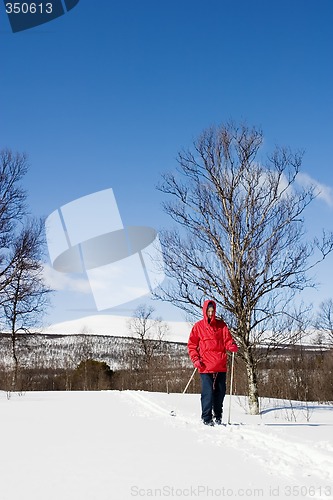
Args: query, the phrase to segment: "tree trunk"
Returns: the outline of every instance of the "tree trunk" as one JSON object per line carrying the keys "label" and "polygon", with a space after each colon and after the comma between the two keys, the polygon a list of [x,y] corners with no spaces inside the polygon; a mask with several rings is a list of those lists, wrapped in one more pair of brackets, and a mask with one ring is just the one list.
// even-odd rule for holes
{"label": "tree trunk", "polygon": [[15,334],[12,334],[12,355],[14,363],[14,367],[12,381],[12,390],[14,390],[15,391],[17,387],[18,371],[18,360],[16,352],[16,338]]}
{"label": "tree trunk", "polygon": [[259,394],[258,389],[256,368],[251,351],[244,352],[246,366],[248,382],[248,387],[249,409],[251,415],[259,415]]}

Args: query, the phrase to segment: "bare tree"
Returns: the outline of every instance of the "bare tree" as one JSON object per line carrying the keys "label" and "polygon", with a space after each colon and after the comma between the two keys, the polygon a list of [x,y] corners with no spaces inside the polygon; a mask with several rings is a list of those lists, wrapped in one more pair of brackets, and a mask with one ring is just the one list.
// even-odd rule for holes
{"label": "bare tree", "polygon": [[128,329],[138,341],[139,352],[142,354],[144,366],[147,371],[149,381],[152,383],[152,372],[155,355],[160,351],[162,343],[168,332],[168,325],[159,317],[154,317],[154,308],[141,304],[136,309],[132,317],[128,322]]}
{"label": "bare tree", "polygon": [[43,315],[48,304],[48,295],[51,291],[44,281],[44,269],[41,257],[43,241],[43,233],[44,225],[42,220],[30,220],[26,225],[13,243],[9,260],[11,264],[7,271],[9,275],[6,286],[2,294],[2,301],[4,320],[10,330],[11,335],[12,353],[14,365],[13,387],[15,387],[17,382],[18,366],[18,360],[16,346],[17,342],[17,337],[19,333],[31,334],[31,328],[37,327]]}
{"label": "bare tree", "polygon": [[323,340],[327,342],[331,345],[333,345],[333,300],[331,299],[327,299],[320,304],[315,323],[315,327],[319,332]]}
{"label": "bare tree", "polygon": [[28,170],[26,155],[14,154],[8,150],[2,150],[0,154],[0,300],[0,315],[3,326],[9,327],[11,334],[14,369],[13,384],[16,385],[18,364],[16,344],[18,332],[29,333],[31,326],[37,326],[47,304],[47,296],[50,290],[45,283],[43,277],[43,265],[42,261],[44,244],[44,226],[43,221],[29,218],[26,203],[26,193],[19,183]]}
{"label": "bare tree", "polygon": [[8,257],[10,249],[14,242],[17,235],[17,227],[26,214],[26,193],[20,185],[20,182],[28,170],[27,160],[25,155],[18,154],[14,155],[10,150],[1,150],[0,153],[0,304],[1,302],[1,292],[6,286],[10,277],[8,271],[12,264]]}
{"label": "bare tree", "polygon": [[190,314],[197,315],[205,298],[213,298],[221,307],[228,323],[240,346],[240,355],[246,363],[250,412],[256,415],[259,411],[259,398],[257,382],[258,362],[272,349],[287,341],[292,342],[292,324],[298,316],[289,308],[295,293],[314,284],[307,272],[333,249],[333,236],[322,234],[322,241],[305,242],[303,212],[315,197],[314,187],[304,188],[296,180],[302,161],[303,152],[292,153],[288,148],[277,147],[264,161],[258,157],[264,141],[262,131],[248,126],[230,123],[206,130],[194,143],[192,149],[178,153],[178,172],[165,174],[159,189],[173,198],[164,204],[164,209],[177,224],[174,229],[164,231],[160,234],[168,280],[156,297],[172,302]]}

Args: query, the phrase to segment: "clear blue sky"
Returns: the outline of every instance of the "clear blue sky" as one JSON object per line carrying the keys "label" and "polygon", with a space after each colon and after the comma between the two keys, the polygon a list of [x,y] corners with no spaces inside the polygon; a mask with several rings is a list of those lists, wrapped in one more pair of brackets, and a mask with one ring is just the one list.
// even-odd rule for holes
{"label": "clear blue sky", "polygon": [[[332,228],[333,202],[332,144],[333,134],[333,2],[329,0],[253,0],[130,0],[83,0],[69,13],[43,26],[13,34],[1,2],[0,13],[1,70],[0,75],[0,146],[28,153],[31,167],[25,181],[29,194],[29,203],[34,215],[46,216],[63,204],[90,193],[112,187],[125,225],[148,225],[158,229],[170,223],[161,208],[162,194],[155,190],[161,173],[175,167],[177,151],[187,146],[205,127],[231,119],[244,121],[264,128],[267,150],[278,144],[306,150],[302,170],[325,187],[326,199],[317,199],[308,216],[309,231]],[[86,314],[94,313],[92,301],[77,294],[57,292],[49,321],[62,321],[84,313],[73,309],[88,308]],[[332,256],[318,270],[318,276],[323,285],[313,300],[332,295],[333,261]]]}

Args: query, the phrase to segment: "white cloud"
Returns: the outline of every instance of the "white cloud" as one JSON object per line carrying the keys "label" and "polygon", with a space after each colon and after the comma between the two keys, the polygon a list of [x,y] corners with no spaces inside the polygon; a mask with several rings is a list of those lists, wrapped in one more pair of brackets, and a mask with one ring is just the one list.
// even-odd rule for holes
{"label": "white cloud", "polygon": [[333,189],[326,185],[320,183],[309,175],[305,173],[299,173],[296,180],[301,186],[306,187],[313,187],[315,195],[320,199],[324,201],[328,206],[333,207]]}
{"label": "white cloud", "polygon": [[63,290],[78,292],[88,294],[92,293],[91,292],[89,281],[81,278],[74,278],[70,275],[65,273],[61,273],[54,270],[50,265],[44,265],[44,278],[48,286],[54,290],[60,291]]}
{"label": "white cloud", "polygon": [[141,261],[138,253],[133,255],[112,263],[89,270],[87,270],[87,274],[97,309],[101,310],[116,306],[128,302],[146,294],[150,293],[150,291]]}
{"label": "white cloud", "polygon": [[258,184],[260,187],[264,187],[270,190],[273,183],[274,187],[278,179],[277,193],[283,198],[286,197],[289,193],[293,191],[292,185],[289,184],[288,179],[284,173],[280,174],[276,171],[270,170],[265,169],[259,162],[257,165],[261,172]]}

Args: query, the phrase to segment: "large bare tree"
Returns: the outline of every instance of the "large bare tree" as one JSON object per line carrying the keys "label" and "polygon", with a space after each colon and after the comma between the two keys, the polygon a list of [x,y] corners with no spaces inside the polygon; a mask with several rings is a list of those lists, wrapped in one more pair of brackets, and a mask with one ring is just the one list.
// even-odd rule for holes
{"label": "large bare tree", "polygon": [[18,365],[17,346],[17,339],[19,334],[29,334],[37,328],[48,304],[48,297],[51,290],[45,282],[44,275],[44,268],[42,260],[42,254],[44,239],[44,224],[42,220],[37,220],[33,219],[28,221],[13,243],[10,260],[12,264],[8,271],[8,282],[2,294],[3,319],[10,331],[12,351],[12,355],[14,363],[13,388],[17,386]]}
{"label": "large bare tree", "polygon": [[19,333],[29,333],[31,328],[37,326],[45,310],[49,288],[44,281],[43,272],[44,227],[43,220],[29,217],[26,202],[26,193],[20,183],[28,168],[25,155],[18,154],[14,155],[10,150],[2,150],[0,154],[0,240],[1,244],[0,253],[0,317],[2,324],[11,333],[12,352],[14,367],[13,385],[16,385],[18,365],[17,348],[16,350],[17,337]]}
{"label": "large bare tree", "polygon": [[0,304],[1,302],[1,293],[8,283],[9,275],[8,271],[12,263],[9,258],[10,249],[15,241],[17,234],[17,228],[23,218],[25,217],[27,209],[26,204],[26,193],[20,184],[21,180],[27,172],[28,168],[27,159],[25,155],[21,154],[14,154],[9,150],[1,150],[0,153]]}
{"label": "large bare tree", "polygon": [[167,277],[171,278],[158,294],[159,298],[171,302],[191,314],[199,314],[204,298],[213,298],[219,305],[240,346],[240,355],[247,366],[249,405],[251,414],[259,413],[259,398],[257,380],[258,364],[263,354],[291,339],[292,332],[300,333],[296,318],[303,312],[298,308],[297,315],[292,300],[296,293],[314,284],[307,272],[333,249],[333,236],[323,234],[320,241],[306,242],[303,213],[316,195],[313,187],[304,188],[296,180],[302,161],[302,152],[293,153],[287,148],[277,147],[266,159],[259,156],[264,144],[263,132],[256,128],[229,123],[218,127],[213,127],[203,132],[190,149],[179,153],[177,172],[165,174],[159,189],[172,197],[164,205],[165,210],[177,224],[174,229],[162,231],[161,236]]}

